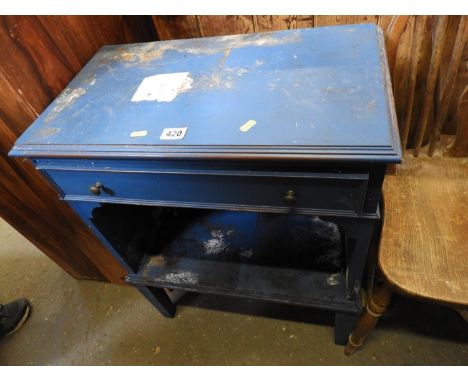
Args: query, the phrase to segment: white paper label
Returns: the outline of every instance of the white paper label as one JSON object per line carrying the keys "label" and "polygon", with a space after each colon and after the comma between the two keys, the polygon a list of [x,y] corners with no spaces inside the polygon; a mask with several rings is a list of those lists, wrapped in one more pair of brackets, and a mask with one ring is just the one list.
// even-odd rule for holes
{"label": "white paper label", "polygon": [[131,101],[135,102],[146,101],[169,102],[173,101],[177,95],[191,88],[193,80],[190,76],[190,72],[179,72],[177,73],[160,74],[147,77],[143,79],[133,96]]}
{"label": "white paper label", "polygon": [[160,135],[160,140],[178,140],[183,139],[187,130],[187,127],[183,127],[179,128],[165,128],[162,132],[161,137]]}

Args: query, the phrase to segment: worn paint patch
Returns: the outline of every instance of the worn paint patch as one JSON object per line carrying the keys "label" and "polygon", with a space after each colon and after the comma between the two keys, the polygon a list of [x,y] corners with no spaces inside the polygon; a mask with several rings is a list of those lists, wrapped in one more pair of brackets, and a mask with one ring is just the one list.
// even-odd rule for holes
{"label": "worn paint patch", "polygon": [[331,95],[338,94],[344,94],[342,95],[348,94],[352,94],[357,93],[362,90],[362,87],[360,86],[337,87],[335,87],[329,86],[324,88],[323,89],[322,87],[321,92],[327,94],[333,94]]}
{"label": "worn paint patch", "polygon": [[225,69],[228,71],[234,71],[237,75],[237,76],[241,77],[246,73],[248,73],[248,70],[244,68],[233,68],[231,69]]}
{"label": "worn paint patch", "polygon": [[66,108],[74,103],[76,99],[77,99],[81,96],[86,93],[85,89],[81,87],[73,89],[66,88],[59,96],[54,102],[54,106],[50,113],[45,119],[46,123],[56,117],[57,114]]}
{"label": "worn paint patch", "polygon": [[193,81],[189,72],[180,72],[176,73],[160,74],[147,77],[143,79],[133,96],[131,101],[135,102],[146,101],[169,102],[173,101],[179,94],[191,88]]}
{"label": "worn paint patch", "polygon": [[224,66],[225,63],[231,52],[231,50],[230,48],[225,50],[223,56],[220,61],[219,64],[219,66],[220,68]]}
{"label": "worn paint patch", "polygon": [[236,49],[253,46],[272,46],[293,43],[297,43],[301,40],[300,31],[281,36],[275,36],[272,32],[256,34],[247,34],[226,36],[209,39],[199,39],[195,44],[190,40],[184,40],[162,41],[138,44],[134,44],[124,48],[120,48],[103,53],[101,63],[104,64],[110,60],[124,61],[128,64],[137,63],[141,64],[162,58],[166,51],[175,51],[181,53],[195,55],[213,54],[224,53],[224,57],[221,59],[220,66],[223,66],[225,61],[231,50]]}
{"label": "worn paint patch", "polygon": [[212,238],[208,240],[204,243],[204,247],[206,254],[211,255],[215,255],[221,253],[227,246],[224,239],[224,235],[223,231],[219,230],[212,230],[211,233]]}
{"label": "worn paint patch", "polygon": [[[148,258],[148,260],[147,265],[161,267],[166,265],[166,260],[164,256],[162,255],[155,255],[157,256],[152,256]],[[148,267],[143,267],[146,269],[144,270],[148,270],[150,268]]]}
{"label": "worn paint patch", "polygon": [[40,138],[44,138],[49,137],[56,134],[60,132],[61,130],[60,128],[52,127],[43,127],[37,132],[37,136]]}
{"label": "worn paint patch", "polygon": [[249,131],[255,124],[256,126],[256,121],[254,120],[248,120],[247,122],[243,124],[240,128],[240,131],[245,132]]}
{"label": "worn paint patch", "polygon": [[134,138],[139,137],[143,137],[147,135],[148,133],[148,131],[147,130],[143,130],[141,131],[133,131],[130,133],[130,137]]}
{"label": "worn paint patch", "polygon": [[253,249],[246,249],[248,250],[243,250],[240,252],[240,256],[248,258],[251,258],[253,255]]}
{"label": "worn paint patch", "polygon": [[172,272],[164,275],[164,281],[176,284],[183,283],[195,284],[198,283],[198,274],[188,271],[183,271],[179,272]]}
{"label": "worn paint patch", "polygon": [[193,88],[201,90],[208,89],[223,88],[229,90],[234,88],[234,82],[232,77],[227,70],[226,71],[218,72],[208,75],[200,76],[194,84]]}
{"label": "worn paint patch", "polygon": [[340,273],[336,273],[329,275],[326,280],[328,285],[333,286],[339,284],[340,277]]}

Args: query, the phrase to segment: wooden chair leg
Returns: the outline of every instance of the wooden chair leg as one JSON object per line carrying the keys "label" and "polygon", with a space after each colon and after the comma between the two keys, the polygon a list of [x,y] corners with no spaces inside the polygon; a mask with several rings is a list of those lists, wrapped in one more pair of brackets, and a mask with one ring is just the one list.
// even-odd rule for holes
{"label": "wooden chair leg", "polygon": [[344,353],[347,355],[351,355],[355,353],[357,349],[363,345],[364,341],[367,336],[375,326],[379,318],[386,310],[389,304],[393,292],[389,284],[384,281],[383,283],[376,287],[374,291],[367,296],[366,306],[361,315],[354,329],[349,337],[348,343],[345,348]]}

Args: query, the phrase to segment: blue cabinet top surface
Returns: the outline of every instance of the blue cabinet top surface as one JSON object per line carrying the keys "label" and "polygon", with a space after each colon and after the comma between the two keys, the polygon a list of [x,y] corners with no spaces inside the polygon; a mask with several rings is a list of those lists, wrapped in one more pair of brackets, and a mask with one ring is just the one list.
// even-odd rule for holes
{"label": "blue cabinet top surface", "polygon": [[359,160],[398,162],[401,154],[382,34],[375,25],[359,25],[305,29],[199,39],[168,41],[103,47],[19,139],[10,154],[31,157],[210,158],[300,159]]}

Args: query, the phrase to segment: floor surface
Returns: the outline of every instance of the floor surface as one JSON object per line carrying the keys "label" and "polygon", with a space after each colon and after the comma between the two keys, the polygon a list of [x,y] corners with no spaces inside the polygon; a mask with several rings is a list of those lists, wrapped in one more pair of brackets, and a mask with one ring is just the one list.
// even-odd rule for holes
{"label": "floor surface", "polygon": [[63,271],[0,218],[0,304],[24,296],[31,300],[33,307],[32,317],[17,333],[0,341],[0,365],[258,365],[468,365],[468,324],[455,312],[449,308],[396,296],[388,312],[381,320],[362,350],[350,357],[343,355],[343,348],[333,344],[333,316],[326,312],[226,297],[191,295],[183,296],[174,319],[164,319],[134,288],[89,281],[77,281]]}

